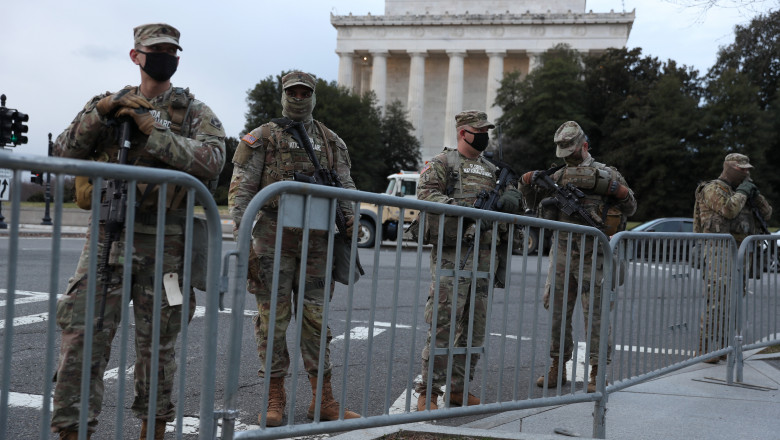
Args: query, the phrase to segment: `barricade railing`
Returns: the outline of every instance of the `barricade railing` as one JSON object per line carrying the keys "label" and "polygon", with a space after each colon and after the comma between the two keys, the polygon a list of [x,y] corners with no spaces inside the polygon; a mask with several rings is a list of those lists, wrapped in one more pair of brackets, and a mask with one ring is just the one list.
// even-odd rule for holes
{"label": "barricade railing", "polygon": [[619,232],[611,239],[611,246],[616,259],[617,275],[614,303],[611,316],[615,344],[613,357],[607,376],[607,392],[611,393],[701,361],[729,355],[729,365],[733,367],[734,335],[738,299],[733,293],[736,286],[736,242],[729,234],[637,232]]}
{"label": "barricade railing", "polygon": [[[201,438],[213,438],[216,430],[213,407],[215,390],[217,333],[217,316],[221,251],[221,223],[214,199],[202,183],[190,175],[176,171],[29,155],[0,151],[0,168],[11,170],[9,230],[3,257],[8,271],[0,275],[3,286],[4,325],[2,329],[2,372],[0,376],[0,438],[30,438],[35,434],[25,431],[30,423],[30,405],[39,417],[39,439],[50,438],[52,379],[59,346],[55,318],[58,296],[62,295],[75,262],[62,259],[62,217],[66,177],[77,175],[90,177],[93,183],[92,206],[99,207],[101,203],[100,190],[107,179],[126,180],[128,185],[127,207],[137,206],[136,183],[159,184],[155,228],[156,239],[154,273],[143,274],[154,278],[155,295],[151,322],[159,322],[163,289],[162,257],[166,249],[166,189],[174,185],[186,189],[182,259],[184,266],[182,285],[184,296],[175,383],[173,393],[178,404],[174,424],[177,438],[182,438],[185,414],[199,414],[198,427]],[[48,286],[45,292],[31,292],[31,285],[41,286],[40,280],[30,277],[32,268],[19,266],[25,250],[20,248],[20,199],[22,182],[27,170],[54,174],[54,208],[50,257],[36,262],[36,274],[45,274],[48,259]],[[131,344],[129,305],[133,271],[133,246],[124,246],[121,323],[114,331],[118,334],[112,359],[116,380],[105,380],[105,397],[112,405],[104,405],[98,432],[102,438],[124,438],[128,423],[126,380],[134,350]],[[189,309],[188,294],[192,282],[193,244],[207,242],[205,308],[196,312],[205,319],[202,332],[188,333],[189,316],[197,311]],[[90,240],[85,321],[85,341],[93,341],[100,293],[98,266],[98,240]],[[85,343],[84,348],[79,404],[79,439],[86,439],[90,389],[88,384],[92,355],[92,343]],[[156,414],[156,384],[159,380],[159,326],[154,324],[153,337],[148,418],[151,426]],[[32,345],[15,337],[14,327],[24,322],[45,322],[45,340]],[[196,202],[204,207],[207,236],[194,236],[194,206]],[[133,241],[137,218],[135,209],[127,209],[122,239],[129,243]],[[187,365],[188,351],[194,344],[204,351],[200,372]],[[32,319],[24,315],[35,301],[46,302],[45,310]],[[93,218],[87,234],[92,237],[100,237],[97,218]],[[184,399],[193,394],[193,382],[199,380],[199,399]],[[34,404],[10,404],[22,395]],[[111,437],[104,432],[112,427]]]}
{"label": "barricade railing", "polygon": [[[601,338],[597,347],[589,347],[595,321],[599,323],[600,334],[608,334],[609,319],[594,319],[594,314],[608,306],[610,294],[595,298],[583,312],[580,300],[584,288],[592,292],[611,291],[612,257],[606,236],[594,228],[450,205],[294,182],[280,182],[264,188],[247,206],[237,236],[237,265],[229,297],[232,313],[222,418],[222,438],[267,439],[325,433],[580,402],[594,402],[594,433],[604,432],[604,375],[608,338]],[[279,298],[282,245],[280,237],[284,231],[301,233],[302,245],[293,251],[301,267],[293,294],[297,299],[286,335],[290,362],[285,381],[287,399],[282,427],[266,427],[269,380],[258,379],[255,372],[260,366],[254,341],[243,340],[244,326],[252,327],[245,306],[253,228],[265,227],[253,222],[259,212],[277,220],[274,238],[263,245],[274,248],[260,263],[273,268],[271,277],[263,280],[270,292],[268,322],[275,322]],[[307,255],[311,237],[318,236],[316,245],[327,248],[326,258],[317,264],[324,267],[324,286],[332,286],[335,211],[337,200],[349,202],[353,212],[359,212],[361,203],[377,204],[380,217],[385,205],[400,208],[399,219],[410,209],[422,212],[417,240],[383,247],[380,227],[373,248],[357,250],[357,228],[352,232],[349,278],[357,271],[355,256],[359,251],[365,274],[356,282],[335,285],[333,296],[321,295],[322,310],[316,389],[309,390],[308,371],[300,367],[302,328],[302,309],[308,286],[304,275],[310,270]],[[566,259],[552,270],[561,271],[561,278],[572,274],[590,282],[570,284],[551,279],[551,305],[561,293],[565,303],[575,297],[576,312],[565,311],[563,321],[574,321],[574,354],[566,369],[570,382],[563,386],[556,377],[545,381],[547,387],[538,387],[535,380],[550,369],[550,339],[555,325],[542,305],[548,264],[544,255],[530,256],[526,248],[513,248],[515,232],[528,234],[531,228],[538,228],[542,240],[552,240],[551,258],[580,249],[578,259]],[[445,383],[452,383],[454,357],[465,358],[465,372],[478,359],[475,376],[463,375],[463,396],[472,393],[482,401],[479,405],[457,407],[452,404],[450,387],[434,390],[430,381],[421,382],[421,350],[425,345],[430,322],[434,323],[432,335],[441,324],[434,306],[427,323],[424,308],[429,296],[433,305],[446,298],[445,281],[454,276],[471,287],[458,296],[470,306],[457,332],[451,330],[446,344],[426,343],[432,357],[446,357]],[[361,413],[361,418],[321,422],[319,403],[314,406],[314,422],[306,416],[312,394],[322,393],[326,334],[330,342],[333,394],[342,407]],[[428,394],[441,392],[440,409],[417,411],[418,382]],[[596,392],[586,393],[589,353],[598,354],[600,377]],[[464,231],[473,223],[474,248],[463,233],[450,234],[456,241],[445,245],[445,214],[450,219],[446,227]],[[439,239],[429,246],[422,243],[427,219],[435,219]],[[274,340],[272,324],[268,332],[263,371],[271,371]],[[507,257],[505,288],[493,288],[501,254]],[[473,304],[485,304],[484,334],[480,334],[480,317]],[[422,258],[432,252],[440,256],[445,250],[449,258]],[[585,264],[597,256],[600,266]],[[447,320],[455,318],[454,306]],[[278,208],[268,204],[278,199]],[[560,338],[564,343],[565,324]],[[475,286],[487,284],[485,291]]]}
{"label": "barricade railing", "polygon": [[736,382],[743,382],[743,360],[742,351],[760,348],[780,343],[780,293],[778,261],[780,257],[778,249],[780,245],[777,235],[756,235],[745,238],[739,247],[737,263],[739,287],[736,288],[736,296],[740,298],[737,318],[736,349]]}

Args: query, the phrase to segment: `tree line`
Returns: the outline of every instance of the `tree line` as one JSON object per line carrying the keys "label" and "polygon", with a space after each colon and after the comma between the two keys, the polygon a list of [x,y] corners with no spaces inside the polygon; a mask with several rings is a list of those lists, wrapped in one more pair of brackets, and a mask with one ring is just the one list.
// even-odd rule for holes
{"label": "tree line", "polygon": [[642,55],[641,49],[611,49],[597,56],[584,56],[566,46],[559,46],[542,55],[542,66],[523,78],[518,72],[505,75],[495,103],[504,111],[499,121],[503,133],[504,159],[519,172],[550,167],[555,161],[553,135],[559,125],[568,120],[577,120],[588,135],[593,156],[598,160],[618,168],[636,194],[639,206],[634,218],[640,220],[669,216],[692,216],[695,189],[699,182],[717,178],[722,170],[723,158],[730,152],[747,154],[755,168],[751,174],[758,187],[776,209],[780,209],[780,175],[774,169],[780,162],[780,10],[754,18],[748,26],[736,26],[734,42],[720,49],[715,64],[703,75],[693,68],[678,65],[673,59],[663,62],[654,57]]}

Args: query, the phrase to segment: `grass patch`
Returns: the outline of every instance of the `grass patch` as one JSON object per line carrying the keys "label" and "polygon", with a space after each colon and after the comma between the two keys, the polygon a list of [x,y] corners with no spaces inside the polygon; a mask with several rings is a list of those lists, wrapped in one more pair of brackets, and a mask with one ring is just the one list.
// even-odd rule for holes
{"label": "grass patch", "polygon": [[771,354],[780,353],[780,344],[776,344],[778,345],[774,345],[766,347],[766,348],[759,352],[759,354]]}

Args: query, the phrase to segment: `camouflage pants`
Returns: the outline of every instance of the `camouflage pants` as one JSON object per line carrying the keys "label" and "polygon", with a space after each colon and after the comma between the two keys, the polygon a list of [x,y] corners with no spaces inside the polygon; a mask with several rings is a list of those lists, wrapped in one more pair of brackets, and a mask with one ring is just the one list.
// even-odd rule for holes
{"label": "camouflage pants", "polygon": [[[550,249],[550,263],[543,300],[545,309],[549,310],[551,302],[553,304],[550,349],[550,358],[562,358],[564,362],[572,359],[573,343],[573,315],[578,294],[580,295],[586,335],[590,332],[590,346],[589,361],[591,365],[597,365],[600,340],[601,314],[601,298],[603,279],[603,252],[599,248],[595,271],[592,264],[593,242],[592,237],[585,237],[586,243],[583,247],[580,238],[572,238],[572,252],[567,256],[567,242],[563,239],[558,241],[556,260],[552,259],[555,249]],[[608,364],[611,359],[611,335],[608,333]],[[580,258],[583,254],[582,275],[580,280]],[[588,315],[592,303],[593,308],[592,319]],[[560,346],[562,332],[564,336],[562,351]],[[569,273],[566,277],[566,266],[569,261]],[[594,291],[591,296],[591,283]]]}
{"label": "camouflage pants", "polygon": [[[284,228],[282,236],[275,321],[273,325],[272,357],[269,377],[283,377],[287,374],[290,363],[290,355],[287,345],[287,330],[292,320],[294,311],[301,320],[300,350],[306,370],[310,377],[317,376],[321,335],[324,327],[327,333],[323,364],[324,376],[331,376],[331,366],[329,360],[331,335],[330,328],[323,321],[323,308],[325,289],[325,262],[327,254],[327,239],[322,231],[310,231],[306,262],[305,286],[298,286],[301,264],[301,252],[304,248],[301,229]],[[271,319],[273,271],[277,221],[275,217],[265,214],[253,228],[252,249],[257,261],[249,263],[248,290],[255,295],[259,314],[254,318],[255,335],[260,363],[258,375],[265,378],[266,356]],[[334,286],[332,282],[328,292],[332,296]]]}
{"label": "camouflage pants", "polygon": [[[430,324],[425,345],[422,351],[422,381],[416,385],[416,392],[425,392],[428,380],[431,338],[435,338],[435,348],[460,347],[479,349],[484,346],[488,301],[488,279],[484,278],[477,279],[476,294],[471,297],[471,279],[462,277],[457,279],[457,294],[454,277],[440,276],[439,283],[438,304],[434,304],[437,275],[435,271],[438,258],[435,245],[431,252],[430,263],[432,280],[425,310],[426,323]],[[451,378],[451,392],[462,392],[464,388],[467,359],[466,354],[455,354],[453,358]],[[446,383],[448,363],[448,355],[436,355],[433,362],[432,394],[441,395],[441,389]],[[456,260],[455,247],[445,247],[441,255],[441,268],[450,270],[459,268],[460,262]],[[464,268],[472,268],[474,254],[478,254],[478,271],[488,271],[490,266],[490,249],[486,248],[473,253]],[[471,354],[468,367],[469,381],[473,380],[480,354]],[[454,330],[454,339],[450,343],[450,332]],[[471,332],[471,346],[468,345],[469,332]],[[434,309],[436,313],[436,323],[433,323]],[[473,311],[473,321],[469,318]],[[461,255],[466,254],[464,248]]]}
{"label": "camouflage pants", "polygon": [[725,250],[713,246],[707,250],[705,277],[705,290],[704,294],[706,303],[700,319],[700,354],[711,352],[728,346],[728,323],[730,319],[730,308],[729,301],[731,297],[729,293],[731,273],[732,268],[730,264],[731,259]]}
{"label": "camouflage pants", "polygon": [[[56,374],[51,425],[53,432],[78,429],[82,361],[84,353],[86,320],[89,250],[90,240],[89,233],[75,275],[71,280],[65,295],[58,301],[56,321],[62,332],[60,358]],[[136,233],[134,243],[133,278],[130,292],[135,322],[135,344],[136,356],[134,372],[135,394],[132,409],[135,416],[142,419],[147,418],[151,378],[151,359],[154,293],[153,284],[155,235]],[[93,330],[88,425],[89,433],[96,430],[104,393],[103,375],[110,357],[111,345],[121,319],[122,266],[115,266],[113,271],[106,300],[103,331]],[[175,343],[181,329],[182,306],[169,306],[163,290],[161,310],[156,418],[172,421],[176,413],[171,398],[177,366],[175,359]],[[165,242],[163,273],[177,272],[182,279],[183,235],[167,235]],[[95,317],[99,316],[103,287],[98,281],[94,303]],[[189,296],[189,320],[194,315],[195,295],[191,292]],[[98,243],[98,256],[104,247]]]}

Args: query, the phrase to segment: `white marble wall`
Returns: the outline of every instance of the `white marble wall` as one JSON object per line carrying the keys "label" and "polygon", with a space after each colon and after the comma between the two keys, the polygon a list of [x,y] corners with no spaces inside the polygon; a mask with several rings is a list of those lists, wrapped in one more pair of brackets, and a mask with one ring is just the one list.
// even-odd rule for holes
{"label": "white marble wall", "polygon": [[[443,146],[454,146],[454,113],[473,109],[486,111],[494,121],[500,114],[500,109],[493,106],[495,91],[502,75],[518,70],[524,76],[538,66],[538,55],[560,43],[565,43],[583,53],[598,53],[610,47],[625,47],[634,19],[634,12],[585,13],[585,0],[524,0],[502,1],[494,0],[444,1],[386,0],[386,16],[331,16],[331,23],[337,30],[337,53],[339,57],[339,83],[359,94],[373,89],[382,105],[398,100],[406,107],[417,136],[423,147],[422,156],[425,161],[442,150]],[[511,11],[490,16],[483,11]],[[450,65],[457,67],[458,71],[450,72]],[[451,54],[456,56],[451,64]]]}

